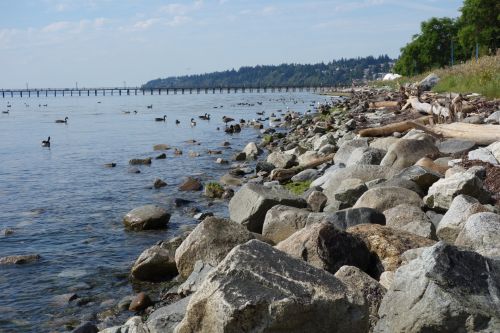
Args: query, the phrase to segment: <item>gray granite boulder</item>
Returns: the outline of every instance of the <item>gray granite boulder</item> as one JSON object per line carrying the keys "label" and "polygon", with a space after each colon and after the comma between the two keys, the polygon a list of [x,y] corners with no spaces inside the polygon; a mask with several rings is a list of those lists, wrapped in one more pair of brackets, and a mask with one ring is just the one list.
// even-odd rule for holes
{"label": "gray granite boulder", "polygon": [[146,205],[134,209],[127,213],[123,218],[123,222],[126,228],[133,230],[142,230],[164,228],[170,220],[170,215],[167,210],[161,207],[154,205]]}
{"label": "gray granite boulder", "polygon": [[[175,329],[180,322],[183,318],[186,312],[187,306],[190,300],[190,297],[186,297],[176,302],[163,307],[160,307],[150,314],[146,322],[146,324],[148,331],[138,332],[137,333],[171,333],[175,332]],[[135,333],[137,332],[128,332],[131,333]]]}
{"label": "gray granite boulder", "polygon": [[353,208],[365,207],[372,208],[380,212],[384,212],[386,210],[401,204],[407,204],[421,207],[423,204],[422,200],[417,193],[407,189],[398,187],[376,187],[367,191],[358,199]]}
{"label": "gray granite boulder", "polygon": [[241,225],[230,220],[214,217],[208,217],[195,228],[176,250],[175,255],[175,260],[179,273],[183,278],[187,278],[193,271],[196,261],[200,260],[213,266],[215,266],[226,256],[229,251],[237,245],[241,244],[257,237]]}
{"label": "gray granite boulder", "polygon": [[454,139],[446,139],[436,144],[437,147],[442,154],[456,156],[458,157],[464,153],[472,149],[476,146],[475,142],[466,140]]}
{"label": "gray granite boulder", "polygon": [[345,143],[341,144],[339,148],[334,157],[334,163],[337,165],[341,164],[346,164],[354,150],[360,147],[364,148],[368,148],[368,141],[365,137],[361,139],[356,139],[344,142]]}
{"label": "gray granite boulder", "polygon": [[439,151],[431,140],[426,140],[402,139],[390,146],[390,147],[380,164],[383,166],[388,166],[395,169],[401,170],[415,164],[420,158],[425,157],[435,156],[439,155]]}
{"label": "gray granite boulder", "polygon": [[480,178],[478,178],[473,172],[461,172],[453,174],[449,177],[439,180],[430,187],[428,191],[428,195],[424,197],[424,201],[428,207],[443,210],[449,209],[454,198],[458,195],[463,194],[477,198],[480,202],[485,203],[489,200],[489,195],[483,188],[483,184]]}
{"label": "gray granite boulder", "polygon": [[306,201],[302,198],[295,196],[285,189],[274,187],[266,187],[256,184],[246,184],[233,196],[229,203],[229,207],[230,219],[245,226],[250,231],[261,233],[266,213],[272,207],[279,204],[302,208],[307,206]]}
{"label": "gray granite boulder", "polygon": [[478,200],[472,197],[464,195],[458,195],[453,200],[448,210],[441,219],[437,228],[437,235],[439,239],[451,244],[455,242],[456,238],[462,229],[469,216],[481,212],[488,212],[487,208],[481,204],[480,204]]}
{"label": "gray granite boulder", "polygon": [[192,295],[184,318],[176,329],[176,333],[199,332],[301,332],[366,332],[368,328],[368,308],[362,295],[353,292],[331,274],[292,257],[262,242],[254,240],[234,248],[207,278],[198,291]]}
{"label": "gray granite boulder", "polygon": [[455,245],[462,246],[474,251],[484,256],[496,259],[500,259],[500,215],[489,212],[484,212],[471,215],[467,220],[462,229],[456,238]]}
{"label": "gray granite boulder", "polygon": [[347,166],[363,164],[374,165],[379,165],[384,156],[386,152],[382,150],[374,148],[368,147],[360,147],[353,150],[345,164]]}
{"label": "gray granite boulder", "polygon": [[275,166],[275,168],[289,168],[295,165],[296,163],[296,155],[283,153],[284,152],[271,152],[273,153],[269,154],[266,161],[271,164]]}
{"label": "gray granite boulder", "polygon": [[404,169],[394,177],[396,178],[400,178],[413,181],[415,183],[423,190],[427,192],[428,188],[434,183],[445,176],[436,172],[418,165],[414,165]]}
{"label": "gray granite boulder", "polygon": [[421,208],[413,205],[404,204],[400,204],[383,212],[386,219],[386,225],[395,229],[406,231],[420,236],[432,239],[436,239],[436,233],[434,225]]}
{"label": "gray granite boulder", "polygon": [[441,242],[424,250],[420,256],[401,267],[396,271],[393,282],[382,302],[379,309],[380,318],[374,331],[379,333],[386,332],[443,332],[447,333],[464,332],[500,332],[500,269],[499,264],[474,252],[460,250],[456,247]]}
{"label": "gray granite boulder", "polygon": [[293,234],[283,241],[276,245],[276,248],[295,258],[304,260],[311,265],[324,270],[328,271],[333,274],[343,265],[348,265],[355,266],[363,270],[367,270],[370,260],[370,254],[366,246],[362,240],[344,231],[339,230],[329,223],[316,223],[307,226]]}
{"label": "gray granite boulder", "polygon": [[163,242],[159,245],[155,245],[143,251],[133,265],[131,272],[131,276],[137,280],[146,281],[160,281],[169,279],[177,275],[178,272],[175,261],[175,252],[177,248],[182,242],[185,237],[177,237],[167,242]]}
{"label": "gray granite boulder", "polygon": [[361,291],[369,308],[370,322],[370,333],[379,319],[378,314],[378,310],[383,298],[387,291],[385,287],[358,268],[353,266],[342,266],[334,275],[340,280],[350,289],[356,291]]}
{"label": "gray granite boulder", "polygon": [[318,170],[314,169],[307,169],[303,171],[302,171],[295,175],[291,178],[291,181],[296,182],[311,181],[317,178],[319,173]]}

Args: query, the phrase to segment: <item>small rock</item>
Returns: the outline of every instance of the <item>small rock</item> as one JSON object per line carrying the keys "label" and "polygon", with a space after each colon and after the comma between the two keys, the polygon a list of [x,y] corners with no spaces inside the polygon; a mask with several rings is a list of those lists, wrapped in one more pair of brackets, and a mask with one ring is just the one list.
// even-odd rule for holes
{"label": "small rock", "polygon": [[189,177],[179,186],[179,190],[182,191],[200,191],[203,187],[203,186],[199,180],[195,178]]}
{"label": "small rock", "polygon": [[157,144],[153,146],[153,150],[158,151],[171,149],[171,147],[169,145],[165,144]]}
{"label": "small rock", "polygon": [[155,179],[153,186],[156,190],[157,189],[167,186],[167,183],[160,179]]}
{"label": "small rock", "polygon": [[225,174],[219,179],[219,181],[222,185],[229,186],[240,186],[242,185],[242,181],[240,178],[233,176],[229,173]]}
{"label": "small rock", "polygon": [[52,298],[52,303],[55,305],[60,306],[64,306],[68,304],[72,301],[77,299],[78,297],[79,296],[75,293],[67,293],[65,294],[57,295]]}
{"label": "small rock", "polygon": [[3,257],[0,258],[0,265],[11,264],[19,264],[17,265],[24,264],[33,263],[39,261],[41,257],[40,255],[36,254],[30,254],[26,255],[15,255]]}
{"label": "small rock", "polygon": [[444,154],[458,157],[472,149],[476,146],[475,142],[466,140],[454,139],[447,139],[436,144],[437,147],[442,154]]}
{"label": "small rock", "polygon": [[242,151],[245,153],[246,159],[256,159],[258,155],[260,155],[262,152],[263,151],[259,148],[257,146],[255,142],[249,142]]}
{"label": "small rock", "polygon": [[166,157],[167,157],[165,153],[163,153],[159,155],[154,158],[158,160],[161,159],[166,159]]}
{"label": "small rock", "polygon": [[152,161],[152,158],[147,158],[143,159],[133,159],[129,160],[129,164],[132,165],[151,165]]}
{"label": "small rock", "polygon": [[193,201],[181,198],[174,198],[173,201],[174,206],[177,207],[183,207],[192,203],[193,203]]}
{"label": "small rock", "polygon": [[233,160],[236,161],[242,161],[246,160],[247,156],[246,158],[246,153],[244,152],[238,152],[240,153],[236,153],[233,157]]}
{"label": "small rock", "polygon": [[136,295],[134,299],[132,301],[129,307],[129,311],[139,312],[140,311],[145,309],[151,305],[153,304],[153,303],[150,298],[146,293],[142,292],[140,292],[140,293]]}
{"label": "small rock", "polygon": [[386,218],[386,225],[395,229],[406,231],[417,235],[431,239],[436,239],[436,233],[434,225],[423,211],[419,207],[406,204],[401,204],[383,212]]}
{"label": "small rock", "polygon": [[340,205],[340,209],[351,208],[356,202],[368,189],[362,180],[355,178],[344,179],[333,195],[333,199],[341,203]]}

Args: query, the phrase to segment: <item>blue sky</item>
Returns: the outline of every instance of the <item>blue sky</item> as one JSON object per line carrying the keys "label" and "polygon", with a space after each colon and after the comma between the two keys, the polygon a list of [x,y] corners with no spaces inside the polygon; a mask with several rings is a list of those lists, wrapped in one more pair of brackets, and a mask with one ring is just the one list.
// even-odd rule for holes
{"label": "blue sky", "polygon": [[401,46],[408,42],[413,34],[418,33],[420,22],[431,17],[458,17],[462,0],[366,0],[344,1],[339,0],[321,1],[278,0],[274,1],[214,0],[181,1],[137,0],[0,0],[0,88],[21,87],[55,87],[86,86],[101,86],[138,85],[159,77],[209,72],[260,64],[301,63],[327,62],[337,58],[385,54],[397,58]]}

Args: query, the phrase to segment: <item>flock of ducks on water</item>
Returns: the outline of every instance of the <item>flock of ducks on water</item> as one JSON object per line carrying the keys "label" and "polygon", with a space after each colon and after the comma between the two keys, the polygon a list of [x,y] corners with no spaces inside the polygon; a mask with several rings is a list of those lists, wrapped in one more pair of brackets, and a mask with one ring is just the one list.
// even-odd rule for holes
{"label": "flock of ducks on water", "polygon": [[[243,119],[240,119],[239,124],[232,125],[228,126],[228,123],[234,122],[235,119],[227,116],[223,116],[222,120],[225,125],[225,132],[231,134],[240,132],[241,128],[240,124],[244,124],[247,122]],[[269,120],[269,117],[261,118],[265,115],[265,111],[257,112],[256,113],[260,117],[253,120],[258,122],[263,121]],[[206,112],[204,115],[200,115],[197,117],[201,120],[210,121],[212,116]],[[50,135],[46,140],[42,140],[41,146],[50,148],[51,143],[50,140]],[[67,116],[63,119],[59,119],[55,120],[55,123],[63,124],[67,124],[69,119]],[[161,117],[155,117],[154,120],[158,122],[166,122],[168,116],[164,115]],[[190,118],[190,123],[191,127],[197,126],[197,124],[194,118]],[[252,106],[255,104],[243,103],[238,103],[238,105],[247,105]],[[1,112],[4,114],[9,114],[10,110],[8,109]],[[150,104],[151,105],[146,105],[147,109],[152,109],[154,105]],[[47,107],[47,104],[39,104],[39,107]],[[130,114],[132,111],[121,111],[125,114]],[[174,124],[179,125],[180,121],[176,119]],[[270,115],[273,119],[277,116],[273,113]],[[13,107],[11,104],[7,104],[7,108]],[[132,113],[136,114],[139,112],[135,109]],[[220,105],[213,108],[221,108],[224,106]],[[29,107],[29,104],[25,103],[25,107]],[[262,102],[257,102],[258,105],[262,105]],[[284,110],[278,110],[281,114]],[[216,130],[221,130],[218,126]],[[287,112],[290,110],[287,106]],[[298,104],[295,101],[294,104]],[[272,125],[270,120],[271,127]],[[274,121],[278,121],[279,119]]]}

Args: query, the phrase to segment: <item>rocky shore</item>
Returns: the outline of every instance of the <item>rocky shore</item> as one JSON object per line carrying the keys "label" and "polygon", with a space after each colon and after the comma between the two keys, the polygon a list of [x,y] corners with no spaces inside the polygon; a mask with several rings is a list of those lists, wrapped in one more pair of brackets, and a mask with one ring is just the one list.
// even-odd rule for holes
{"label": "rocky shore", "polygon": [[[303,115],[289,111],[272,124],[281,128],[265,128],[259,121],[241,126],[261,128],[262,142],[249,142],[244,150],[234,155],[232,169],[217,182],[205,183],[190,177],[179,190],[197,191],[210,198],[228,201],[229,219],[202,212],[196,217],[201,221],[194,229],[154,245],[140,254],[131,269],[130,279],[168,286],[155,293],[141,292],[120,302],[121,308],[130,311],[131,317],[122,326],[104,327],[102,323],[85,322],[73,332],[100,332],[106,333],[225,332],[499,332],[500,325],[500,102],[486,100],[476,95],[437,94],[426,92],[436,79],[432,78],[397,91],[367,88],[354,89],[348,98],[335,100]],[[133,231],[167,227],[171,216],[163,207],[148,205],[131,210],[124,218],[124,226]],[[473,132],[449,132],[449,126],[475,125]]]}

